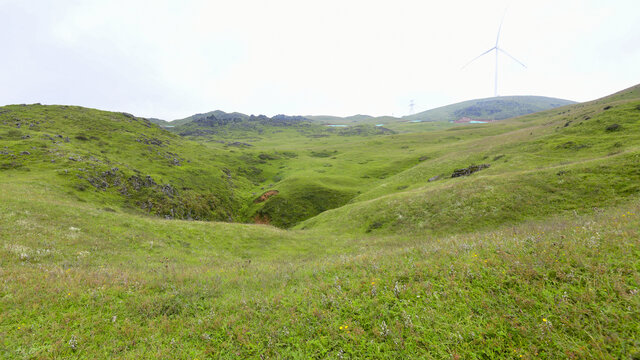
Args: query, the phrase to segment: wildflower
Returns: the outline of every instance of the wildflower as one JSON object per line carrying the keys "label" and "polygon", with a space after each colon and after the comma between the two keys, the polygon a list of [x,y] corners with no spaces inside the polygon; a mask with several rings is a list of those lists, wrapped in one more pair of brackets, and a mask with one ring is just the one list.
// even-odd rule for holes
{"label": "wildflower", "polygon": [[68,342],[68,344],[71,348],[71,349],[75,351],[77,347],[78,343],[77,338],[73,334],[71,338]]}
{"label": "wildflower", "polygon": [[382,321],[381,325],[380,323],[380,332],[381,336],[386,337],[389,335],[389,330],[385,321]]}
{"label": "wildflower", "polygon": [[340,326],[339,329],[342,330],[343,328],[343,326]]}
{"label": "wildflower", "polygon": [[545,318],[541,319],[544,321],[542,322],[547,322],[547,319]]}

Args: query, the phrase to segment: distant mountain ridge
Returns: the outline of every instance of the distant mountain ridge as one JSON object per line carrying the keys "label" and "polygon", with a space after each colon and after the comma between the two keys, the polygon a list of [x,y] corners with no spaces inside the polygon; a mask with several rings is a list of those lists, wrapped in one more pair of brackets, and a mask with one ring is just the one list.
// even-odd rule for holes
{"label": "distant mountain ridge", "polygon": [[236,123],[244,121],[279,124],[290,124],[308,121],[310,120],[302,116],[292,116],[281,114],[276,115],[272,117],[268,117],[265,115],[247,115],[243,113],[236,112],[228,113],[220,110],[216,110],[205,113],[200,113],[181,119],[169,121],[153,118],[149,118],[148,120],[163,127],[171,126],[172,127],[177,127],[191,123],[195,123],[206,126],[225,125],[231,123]]}
{"label": "distant mountain ridge", "polygon": [[219,110],[195,114],[186,118],[169,121],[150,117],[148,120],[162,127],[176,127],[185,125],[198,120],[215,118],[218,122],[249,121],[259,119],[262,123],[269,119],[274,122],[283,123],[309,121],[317,123],[330,124],[379,124],[403,121],[453,121],[465,117],[474,119],[501,120],[577,103],[569,100],[539,96],[502,96],[498,97],[469,100],[432,109],[415,114],[406,116],[400,118],[392,116],[374,116],[359,114],[345,117],[326,115],[317,115],[293,116],[281,114],[270,117],[263,115],[249,115],[238,112],[229,113]]}
{"label": "distant mountain ridge", "polygon": [[221,132],[236,131],[262,133],[266,128],[299,127],[307,126],[311,124],[310,120],[301,116],[290,116],[281,114],[270,117],[263,115],[247,115],[240,113],[227,113],[218,110],[203,114],[198,114],[188,118],[166,124],[175,125],[169,129],[183,136],[219,134]]}

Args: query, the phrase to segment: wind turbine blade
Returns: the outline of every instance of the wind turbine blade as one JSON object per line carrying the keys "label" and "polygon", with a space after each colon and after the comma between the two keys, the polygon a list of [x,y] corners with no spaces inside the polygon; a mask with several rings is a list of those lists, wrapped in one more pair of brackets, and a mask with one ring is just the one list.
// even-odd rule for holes
{"label": "wind turbine blade", "polygon": [[496,47],[492,47],[492,48],[484,52],[473,59],[464,65],[461,69],[461,70],[463,69],[476,60],[492,51],[495,49],[497,49]]}
{"label": "wind turbine blade", "polygon": [[512,59],[524,67],[527,68],[527,66],[523,63],[517,59],[501,48],[495,48],[511,58]]}
{"label": "wind turbine blade", "polygon": [[498,47],[500,35],[501,33],[501,29],[507,12],[509,5],[506,6],[508,7],[506,7],[502,17],[501,20],[498,31],[495,45],[496,49]]}

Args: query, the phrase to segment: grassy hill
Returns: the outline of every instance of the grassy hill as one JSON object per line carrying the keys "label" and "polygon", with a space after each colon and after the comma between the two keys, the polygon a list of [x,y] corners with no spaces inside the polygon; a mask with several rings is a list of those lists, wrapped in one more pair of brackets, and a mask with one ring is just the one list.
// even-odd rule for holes
{"label": "grassy hill", "polygon": [[0,358],[169,358],[173,359],[236,358],[581,358],[632,358],[640,356],[640,208],[640,85],[608,97],[489,124],[462,125],[435,123],[390,126],[392,133],[369,124],[331,129],[313,122],[275,126],[270,119],[236,120],[205,116],[169,131],[130,115],[76,107],[31,105],[0,107]]}
{"label": "grassy hill", "polygon": [[96,203],[109,208],[122,208],[142,211],[164,217],[209,220],[231,220],[244,204],[242,189],[249,184],[243,177],[233,178],[225,160],[203,152],[203,147],[164,130],[144,119],[128,114],[107,112],[78,107],[29,105],[25,106],[7,106],[0,108],[0,142],[3,148],[0,158],[0,166],[5,176],[60,185],[60,192],[72,195],[79,201]]}
{"label": "grassy hill", "polygon": [[[390,177],[353,200],[353,204],[322,215],[309,221],[304,226],[319,226],[324,223],[342,231],[386,228],[390,231],[400,231],[408,228],[440,231],[448,227],[471,230],[534,217],[545,217],[564,210],[583,210],[606,205],[639,193],[638,153],[640,141],[640,113],[637,101],[615,101],[616,96],[600,100],[530,115],[493,124],[449,128],[441,133],[434,132],[430,138],[418,135],[407,135],[406,138],[418,138],[425,150],[435,154],[418,165]],[[450,178],[455,169],[483,163],[489,164],[489,168],[469,177]],[[442,145],[444,135],[451,140]],[[437,182],[427,180],[439,176]]]}
{"label": "grassy hill", "polygon": [[403,120],[410,121],[453,121],[464,117],[468,117],[474,119],[501,120],[546,110],[576,103],[575,102],[561,99],[537,96],[502,96],[489,98],[466,101],[441,107],[402,117]]}

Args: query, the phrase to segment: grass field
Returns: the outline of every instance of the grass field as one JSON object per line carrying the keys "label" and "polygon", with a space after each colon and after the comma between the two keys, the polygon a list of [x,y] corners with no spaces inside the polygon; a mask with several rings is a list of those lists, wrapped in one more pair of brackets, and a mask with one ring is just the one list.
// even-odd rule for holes
{"label": "grass field", "polygon": [[[81,358],[153,358],[176,359],[235,358],[294,358],[609,359],[640,358],[640,86],[606,98],[489,124],[459,126],[399,123],[380,133],[373,126],[354,129],[330,129],[314,123],[298,126],[226,127],[215,132],[183,137],[130,115],[74,107],[29,105],[0,107],[0,358],[12,359]],[[452,178],[453,171],[476,164],[491,165],[471,175]],[[272,189],[279,192],[260,203],[257,197]]]}

